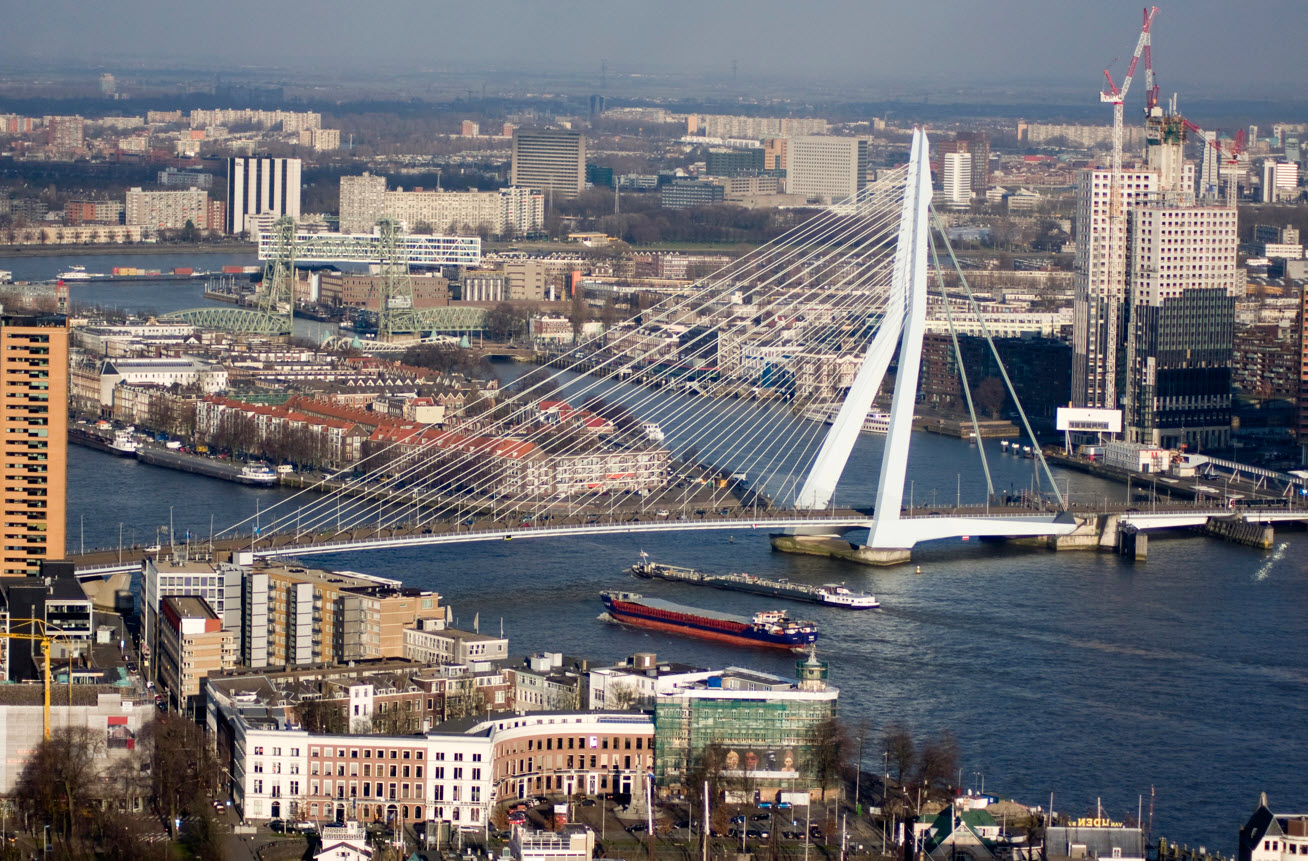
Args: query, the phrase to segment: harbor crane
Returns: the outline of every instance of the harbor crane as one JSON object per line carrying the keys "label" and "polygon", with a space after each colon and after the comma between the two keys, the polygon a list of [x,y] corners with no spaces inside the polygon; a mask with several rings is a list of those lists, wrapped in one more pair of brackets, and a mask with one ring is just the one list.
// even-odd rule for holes
{"label": "harbor crane", "polygon": [[[1116,86],[1109,69],[1103,71],[1107,86],[1100,94],[1100,102],[1113,104],[1113,117],[1107,252],[1108,266],[1108,284],[1105,298],[1106,328],[1103,356],[1105,385],[1102,407],[1116,409],[1117,344],[1121,301],[1125,296],[1126,261],[1125,256],[1125,209],[1122,198],[1123,106],[1141,56],[1151,45],[1151,27],[1158,10],[1152,7],[1145,11],[1140,35],[1121,87]],[[1156,89],[1152,80],[1152,57],[1147,60],[1147,89]],[[1146,101],[1156,97],[1156,93],[1147,93]]]}

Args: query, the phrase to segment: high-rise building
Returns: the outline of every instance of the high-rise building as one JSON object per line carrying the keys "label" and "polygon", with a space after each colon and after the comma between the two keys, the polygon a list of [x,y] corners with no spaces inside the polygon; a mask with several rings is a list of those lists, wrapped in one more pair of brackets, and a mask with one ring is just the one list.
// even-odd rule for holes
{"label": "high-rise building", "polygon": [[[1108,403],[1106,370],[1108,351],[1119,349],[1121,325],[1116,341],[1109,345],[1108,316],[1111,302],[1120,306],[1125,300],[1125,284],[1110,285],[1109,245],[1119,250],[1121,271],[1125,272],[1126,239],[1124,219],[1119,233],[1110,244],[1110,210],[1111,172],[1105,168],[1083,171],[1078,181],[1076,228],[1076,249],[1074,265],[1074,301],[1072,399],[1076,405],[1109,408],[1117,408],[1117,403]],[[1157,174],[1146,170],[1123,170],[1120,192],[1123,207],[1128,210],[1134,202],[1148,197],[1156,190]]]}
{"label": "high-rise building", "polygon": [[972,155],[967,152],[950,152],[943,155],[942,178],[942,194],[946,202],[954,206],[969,206],[972,195],[971,181],[972,173]]}
{"label": "high-rise building", "polygon": [[63,559],[65,552],[66,469],[69,336],[64,315],[34,315],[0,314],[0,420],[5,432],[0,448],[0,468],[3,472],[3,549],[0,553],[0,577],[36,575],[43,560]]}
{"label": "high-rise building", "polygon": [[56,154],[66,157],[72,157],[85,152],[85,140],[84,136],[85,120],[82,116],[59,116],[47,118],[46,122],[49,130],[49,144]]}
{"label": "high-rise building", "polygon": [[971,157],[970,189],[973,196],[983,196],[989,187],[989,160],[990,150],[986,132],[958,132],[953,141],[942,141],[936,145],[938,151],[942,156],[951,153],[969,153]]}
{"label": "high-rise building", "polygon": [[856,195],[866,184],[868,165],[867,139],[818,135],[790,137],[787,149],[787,193],[803,195],[829,202],[837,202]]}
{"label": "high-rise building", "polygon": [[297,158],[236,157],[228,159],[227,189],[226,232],[235,235],[253,230],[252,217],[268,213],[275,217],[288,216],[298,219],[301,213],[301,160]]}
{"label": "high-rise building", "polygon": [[1184,161],[1185,126],[1180,115],[1160,112],[1147,120],[1146,169],[1157,177],[1158,191],[1149,199],[1136,201],[1127,216],[1127,299],[1120,330],[1124,352],[1123,423],[1128,442],[1157,447],[1222,448],[1229,444],[1236,279],[1237,213],[1233,206],[1195,201],[1193,166]]}
{"label": "high-rise building", "polygon": [[1293,162],[1277,162],[1271,158],[1264,162],[1263,169],[1263,202],[1273,203],[1285,196],[1293,195],[1297,191],[1298,177],[1298,166]]}
{"label": "high-rise building", "polygon": [[1216,145],[1217,139],[1216,132],[1205,131],[1200,134],[1203,141],[1202,160],[1199,172],[1199,184],[1197,194],[1201,199],[1210,200],[1218,199],[1221,185],[1220,174],[1220,154]]}
{"label": "high-rise building", "polygon": [[1233,206],[1143,204],[1133,211],[1130,226],[1129,310],[1124,333],[1127,355],[1124,427],[1129,441],[1170,449],[1185,445],[1200,449],[1225,447],[1229,441],[1231,417],[1231,381],[1236,277],[1237,213]]}
{"label": "high-rise building", "polygon": [[515,129],[513,133],[511,163],[511,186],[533,188],[559,199],[569,199],[576,196],[584,189],[585,179],[586,139],[580,132],[569,130],[537,130]]}
{"label": "high-rise building", "polygon": [[354,233],[369,232],[372,228],[385,214],[386,178],[365,172],[362,176],[341,176],[339,188],[340,220],[339,228],[342,233]]}

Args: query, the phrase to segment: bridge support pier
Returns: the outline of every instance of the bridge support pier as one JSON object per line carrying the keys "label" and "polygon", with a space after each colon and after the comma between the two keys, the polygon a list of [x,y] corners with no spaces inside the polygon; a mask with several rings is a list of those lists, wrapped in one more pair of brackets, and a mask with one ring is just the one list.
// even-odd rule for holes
{"label": "bridge support pier", "polygon": [[1274,529],[1270,524],[1247,521],[1237,515],[1230,517],[1210,517],[1202,530],[1205,534],[1223,539],[1230,542],[1260,549],[1270,549],[1274,543]]}
{"label": "bridge support pier", "polygon": [[1117,531],[1117,550],[1119,555],[1131,558],[1136,561],[1142,561],[1148,558],[1148,534],[1132,526],[1127,526]]}
{"label": "bridge support pier", "polygon": [[889,566],[907,563],[911,558],[911,548],[872,548],[829,536],[813,536],[778,534],[770,536],[771,546],[775,551],[833,558],[873,566]]}

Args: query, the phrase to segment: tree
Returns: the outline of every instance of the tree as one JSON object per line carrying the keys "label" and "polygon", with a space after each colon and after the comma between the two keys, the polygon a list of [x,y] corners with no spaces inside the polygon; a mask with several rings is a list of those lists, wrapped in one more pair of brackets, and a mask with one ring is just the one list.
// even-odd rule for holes
{"label": "tree", "polygon": [[973,398],[977,406],[988,413],[991,418],[998,418],[1003,407],[1007,400],[1007,391],[1001,379],[997,377],[986,377],[977,384],[973,392]]}
{"label": "tree", "polygon": [[182,816],[207,807],[207,798],[214,793],[218,784],[220,767],[215,754],[201,727],[181,715],[169,713],[155,719],[143,739],[151,751],[151,775],[154,805],[159,815],[171,823]]}
{"label": "tree", "polygon": [[638,689],[632,684],[624,682],[619,682],[609,689],[606,696],[606,706],[615,710],[627,710],[635,707],[641,701],[641,695]]}
{"label": "tree", "polygon": [[814,776],[818,779],[824,797],[829,786],[839,778],[845,766],[851,746],[849,737],[842,722],[834,715],[812,726],[809,731],[808,745],[810,750],[810,767]]}
{"label": "tree", "polygon": [[951,786],[958,770],[959,752],[957,743],[951,732],[945,730],[941,735],[923,745],[920,754],[920,765],[919,782],[929,796],[932,789],[946,789]]}
{"label": "tree", "polygon": [[589,317],[589,311],[585,299],[584,292],[579,285],[573,288],[569,315],[570,319],[574,346],[580,342],[582,330]]}
{"label": "tree", "polygon": [[295,708],[296,719],[306,731],[311,733],[344,734],[349,732],[344,708],[340,704],[320,699],[302,700]]}
{"label": "tree", "polygon": [[198,230],[193,220],[188,219],[181,230],[179,237],[182,242],[195,242],[198,237]]}
{"label": "tree", "polygon": [[85,815],[92,802],[92,788],[96,782],[96,762],[103,752],[102,733],[98,734],[86,727],[62,727],[54,730],[49,739],[44,739],[29,758],[17,782],[16,795],[21,809],[34,822],[50,823],[53,832],[67,842],[85,833],[88,821]]}
{"label": "tree", "polygon": [[894,770],[896,782],[903,784],[906,776],[911,774],[916,764],[917,754],[915,743],[910,731],[903,723],[893,722],[886,727],[883,737],[883,748],[889,755],[889,761]]}
{"label": "tree", "polygon": [[486,314],[484,323],[487,334],[492,340],[510,343],[527,332],[527,318],[510,304],[506,302],[498,305]]}

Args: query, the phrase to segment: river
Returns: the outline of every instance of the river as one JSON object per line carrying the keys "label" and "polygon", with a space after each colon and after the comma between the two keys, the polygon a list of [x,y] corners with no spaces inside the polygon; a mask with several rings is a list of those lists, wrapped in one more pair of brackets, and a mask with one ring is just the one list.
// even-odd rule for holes
{"label": "river", "polygon": [[[515,655],[548,650],[613,662],[640,650],[703,666],[741,665],[791,676],[794,658],[617,627],[600,620],[599,590],[635,585],[621,573],[643,549],[656,560],[719,572],[739,570],[815,583],[838,581],[877,594],[884,608],[863,613],[800,605],[791,608],[821,624],[820,656],[829,661],[845,719],[877,728],[864,742],[866,768],[881,768],[880,726],[903,720],[922,738],[949,729],[960,741],[964,784],[1036,804],[1046,804],[1052,791],[1056,810],[1092,815],[1098,798],[1111,818],[1135,817],[1139,798],[1156,788],[1154,834],[1235,855],[1238,831],[1265,789],[1274,809],[1300,809],[1308,803],[1308,669],[1308,536],[1284,529],[1273,552],[1261,552],[1196,537],[1154,538],[1147,563],[1126,562],[1110,554],[1049,552],[962,540],[933,543],[915,552],[914,565],[877,570],[832,560],[773,553],[764,535],[737,532],[526,540],[321,557],[319,564],[395,577],[441,593],[465,627],[478,617],[484,630],[504,628]],[[113,546],[123,525],[124,539],[147,544],[172,517],[178,534],[208,535],[211,515],[220,528],[288,496],[287,490],[251,488],[151,467],[72,446],[69,453],[69,546]],[[914,437],[908,472],[917,505],[973,498],[984,492],[974,444],[919,432]],[[836,495],[840,505],[870,503],[882,440],[863,436]],[[759,598],[678,584],[642,582],[637,588],[672,600],[742,612],[762,608]],[[999,488],[1028,485],[1032,462],[1003,455],[993,443],[990,458]],[[1076,474],[1058,475],[1076,500],[1125,493],[1123,488]]]}

